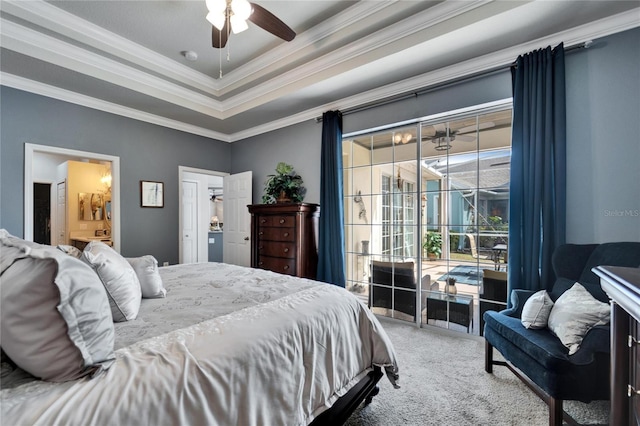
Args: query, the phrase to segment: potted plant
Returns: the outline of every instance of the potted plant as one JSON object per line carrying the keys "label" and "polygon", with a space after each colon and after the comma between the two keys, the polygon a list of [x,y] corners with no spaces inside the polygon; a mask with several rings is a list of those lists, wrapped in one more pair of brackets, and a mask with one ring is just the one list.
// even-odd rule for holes
{"label": "potted plant", "polygon": [[302,202],[307,189],[303,185],[303,181],[300,175],[295,172],[293,166],[280,161],[276,168],[276,174],[269,175],[265,183],[264,194],[262,198],[262,203],[269,204],[291,202]]}
{"label": "potted plant", "polygon": [[426,235],[423,243],[423,247],[429,259],[435,259],[440,257],[442,253],[442,237],[440,233],[433,231],[429,231]]}

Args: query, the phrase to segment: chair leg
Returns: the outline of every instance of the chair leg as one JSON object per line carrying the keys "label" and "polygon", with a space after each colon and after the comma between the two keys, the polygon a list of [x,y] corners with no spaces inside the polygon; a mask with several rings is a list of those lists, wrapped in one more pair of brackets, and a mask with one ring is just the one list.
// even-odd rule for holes
{"label": "chair leg", "polygon": [[549,426],[563,426],[563,400],[550,397],[548,402],[549,410]]}
{"label": "chair leg", "polygon": [[493,347],[485,338],[485,371],[490,374],[493,373]]}

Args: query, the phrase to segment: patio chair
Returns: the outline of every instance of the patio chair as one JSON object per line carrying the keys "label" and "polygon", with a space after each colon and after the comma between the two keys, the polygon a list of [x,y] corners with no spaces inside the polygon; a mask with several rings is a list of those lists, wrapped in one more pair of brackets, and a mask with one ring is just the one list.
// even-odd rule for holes
{"label": "patio chair", "polygon": [[489,257],[485,255],[480,255],[478,252],[475,239],[475,235],[473,234],[466,234],[466,236],[469,240],[469,243],[471,251],[472,257],[476,259],[488,259]]}
{"label": "patio chair", "polygon": [[501,311],[507,308],[507,272],[499,271],[488,269],[483,269],[482,284],[479,294],[480,298],[479,304],[480,310],[480,335],[484,335],[484,326],[485,322],[483,316],[487,310]]}
{"label": "patio chair", "polygon": [[[415,320],[416,310],[416,280],[415,275],[414,262],[387,262],[372,260],[371,265],[371,283],[376,284],[371,286],[369,304],[371,308],[376,307],[390,309],[409,315]],[[422,301],[422,306],[424,307],[427,293],[431,289],[430,276],[426,275],[421,279]]]}

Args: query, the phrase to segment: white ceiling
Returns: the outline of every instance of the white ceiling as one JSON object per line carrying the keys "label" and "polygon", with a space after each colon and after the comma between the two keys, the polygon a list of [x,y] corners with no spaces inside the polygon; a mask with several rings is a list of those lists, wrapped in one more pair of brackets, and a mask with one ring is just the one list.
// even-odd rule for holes
{"label": "white ceiling", "polygon": [[[0,0],[1,13],[0,30],[1,37],[0,82],[5,85],[197,134],[230,142],[313,118],[332,108],[344,109],[511,63],[519,54],[561,42],[568,46],[640,26],[640,2],[636,0],[620,1],[572,0],[520,1],[458,0],[450,1],[327,1],[301,0],[293,1],[253,0],[286,22],[298,34],[292,42],[285,42],[250,23],[248,31],[230,36],[227,50],[211,48],[211,26],[206,20],[205,0],[133,1],[101,0],[82,1]],[[188,62],[180,52],[192,50],[200,56],[196,62]],[[218,77],[221,58],[223,77]]]}

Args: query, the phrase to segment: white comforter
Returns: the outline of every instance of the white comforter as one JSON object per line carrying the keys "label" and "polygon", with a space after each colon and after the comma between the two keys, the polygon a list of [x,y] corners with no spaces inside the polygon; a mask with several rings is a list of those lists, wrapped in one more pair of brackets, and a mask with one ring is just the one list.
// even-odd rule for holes
{"label": "white comforter", "polygon": [[[389,378],[395,385],[397,366],[392,345],[378,321],[364,305],[342,288],[262,271],[211,263],[210,270],[221,270],[228,276],[247,275],[253,277],[235,281],[232,292],[247,295],[260,283],[268,287],[268,281],[286,281],[285,287],[295,290],[295,282],[301,290],[277,298],[240,304],[241,309],[176,330],[133,343],[118,350],[116,363],[104,374],[96,378],[58,384],[36,381],[2,391],[1,424],[8,425],[42,424],[107,425],[306,425],[370,371],[374,365],[385,367]],[[226,280],[207,275],[211,287],[220,290]],[[168,297],[156,304],[171,307],[172,287],[170,282],[166,282]],[[167,273],[186,271],[189,265],[167,269]],[[159,311],[152,301],[147,303],[149,311]],[[209,303],[215,303],[218,297],[208,297]]]}

